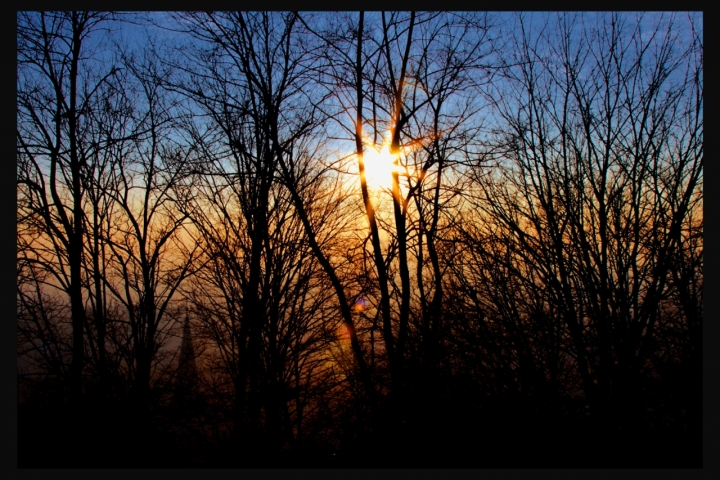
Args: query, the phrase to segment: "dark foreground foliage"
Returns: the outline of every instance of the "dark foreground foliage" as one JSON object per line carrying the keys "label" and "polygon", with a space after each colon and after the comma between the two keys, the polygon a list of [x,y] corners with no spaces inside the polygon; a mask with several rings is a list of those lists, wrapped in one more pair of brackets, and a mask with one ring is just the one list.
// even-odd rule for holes
{"label": "dark foreground foliage", "polygon": [[359,416],[357,405],[352,405],[326,425],[318,425],[318,434],[304,442],[279,446],[261,435],[243,438],[231,435],[223,420],[228,414],[213,407],[200,396],[178,400],[178,396],[144,411],[129,398],[122,401],[87,398],[81,413],[73,413],[50,384],[39,385],[18,408],[19,468],[322,468],[326,467],[381,468],[698,468],[702,466],[702,437],[700,392],[683,389],[683,385],[670,380],[651,382],[640,397],[608,407],[607,412],[593,412],[579,400],[544,401],[519,395],[488,397],[481,387],[451,377],[430,394],[408,397],[404,405],[392,405],[387,397],[379,402],[373,415]]}

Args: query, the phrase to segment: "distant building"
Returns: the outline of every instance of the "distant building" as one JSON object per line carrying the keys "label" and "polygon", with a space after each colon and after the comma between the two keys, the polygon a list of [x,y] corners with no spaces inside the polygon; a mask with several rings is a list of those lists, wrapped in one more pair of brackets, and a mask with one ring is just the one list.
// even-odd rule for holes
{"label": "distant building", "polygon": [[197,384],[198,378],[197,367],[190,326],[189,316],[186,312],[183,329],[183,334],[180,349],[178,365],[175,380],[175,384],[178,389],[185,390],[194,390]]}
{"label": "distant building", "polygon": [[209,434],[204,416],[205,403],[202,396],[198,391],[198,374],[189,317],[187,312],[184,321],[182,338],[174,384],[174,390],[172,402],[177,410],[177,414],[180,421],[172,426],[170,431],[175,437],[175,446],[181,448],[188,448],[195,445]]}

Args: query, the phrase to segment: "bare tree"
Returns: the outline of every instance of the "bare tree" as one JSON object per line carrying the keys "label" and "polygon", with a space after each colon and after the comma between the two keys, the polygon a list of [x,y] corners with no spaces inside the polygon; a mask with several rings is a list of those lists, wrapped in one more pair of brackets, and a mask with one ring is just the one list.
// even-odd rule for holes
{"label": "bare tree", "polygon": [[[490,25],[487,15],[470,15],[464,18],[449,14],[396,13],[371,15],[369,25],[363,12],[356,19],[343,15],[315,31],[328,45],[328,82],[344,111],[354,111],[354,117],[333,117],[354,141],[358,165],[357,169],[371,248],[367,250],[373,266],[372,289],[378,292],[376,304],[382,323],[382,337],[394,391],[401,392],[410,335],[421,338],[429,352],[442,307],[441,263],[436,246],[440,218],[452,219],[450,204],[453,194],[445,182],[455,177],[452,166],[463,164],[472,148],[471,137],[478,128],[477,114],[481,105],[474,96],[490,63],[491,44],[487,37]],[[388,183],[384,185],[371,184],[368,179],[367,156],[387,149],[392,168],[387,169]],[[392,208],[391,213],[385,214],[383,203],[387,191]],[[430,291],[425,286],[429,268],[432,281]],[[415,278],[410,274],[414,263]],[[431,365],[430,354],[424,358]],[[460,110],[450,114],[450,108]]]}
{"label": "bare tree", "polygon": [[[18,16],[18,191],[17,340],[26,432],[45,427],[47,448],[71,425],[78,439],[56,453],[57,458],[127,456],[131,449],[110,437],[123,430],[141,432],[139,461],[263,465],[312,462],[373,465],[467,461],[479,451],[495,463],[509,450],[543,466],[562,455],[617,457],[633,441],[657,458],[665,457],[658,432],[673,432],[690,453],[700,427],[703,276],[703,28],[695,14],[375,12],[219,12],[128,14],[21,12]],[[600,453],[601,441],[575,446],[570,431],[592,437],[632,429]],[[193,395],[177,377],[187,368],[190,336],[194,337]],[[58,415],[66,406],[46,407],[68,392],[77,416]]]}
{"label": "bare tree", "polygon": [[[479,310],[490,312],[510,330],[516,321],[519,331],[511,332],[518,364],[514,369],[526,371],[539,340],[543,353],[557,352],[540,362],[547,377],[555,380],[565,358],[571,360],[574,369],[564,378],[565,389],[580,388],[595,415],[631,425],[642,374],[653,372],[657,341],[663,329],[679,320],[670,299],[688,290],[671,280],[681,274],[673,260],[677,254],[696,259],[702,247],[693,238],[701,224],[703,147],[701,46],[697,35],[681,38],[676,16],[657,18],[651,23],[640,15],[635,20],[619,15],[566,15],[538,24],[519,16],[516,47],[503,89],[497,93],[498,113],[505,122],[492,155],[498,168],[478,179],[481,233],[470,234],[477,249],[485,248],[484,260],[468,269],[482,268],[485,280],[474,286],[485,293]],[[532,322],[543,321],[550,336],[532,332]],[[682,320],[696,324],[694,313]],[[700,297],[695,293],[692,303],[699,306]],[[539,304],[527,300],[541,295]],[[686,284],[696,288],[696,279]]]}
{"label": "bare tree", "polygon": [[[248,435],[251,446],[257,446],[256,436],[263,431],[276,451],[291,435],[293,421],[301,429],[301,395],[306,395],[311,382],[304,364],[314,364],[327,343],[327,297],[311,256],[319,250],[317,235],[306,236],[310,223],[317,220],[302,206],[300,184],[307,150],[317,140],[308,136],[319,124],[317,108],[307,102],[310,73],[306,58],[308,45],[303,45],[296,14],[270,14],[220,13],[181,16],[180,20],[190,33],[202,42],[191,62],[199,60],[203,70],[193,68],[187,80],[176,86],[194,100],[207,119],[207,134],[194,133],[207,154],[194,200],[184,206],[202,233],[208,268],[200,274],[192,298],[205,314],[204,331],[216,344],[227,373],[231,375],[235,393],[235,429],[239,437]],[[339,304],[353,332],[349,304],[343,299]],[[292,420],[289,409],[294,400],[296,414]],[[357,352],[360,346],[355,339],[353,346]]]}
{"label": "bare tree", "polygon": [[153,51],[147,51],[142,58],[125,57],[123,74],[114,85],[122,94],[114,112],[122,118],[123,135],[109,147],[111,181],[103,193],[114,209],[106,235],[109,269],[103,285],[124,308],[128,330],[125,349],[128,372],[138,399],[142,405],[147,399],[160,348],[167,342],[172,327],[179,318],[168,314],[180,285],[194,271],[198,245],[187,230],[189,219],[176,206],[180,181],[186,172],[183,162],[189,148],[170,137],[179,120],[172,95],[162,89],[170,72],[163,70]]}
{"label": "bare tree", "polygon": [[35,216],[45,240],[53,258],[40,259],[29,249],[26,259],[51,268],[55,284],[69,296],[72,322],[72,353],[68,379],[73,398],[77,401],[82,391],[82,375],[85,357],[84,336],[86,316],[82,284],[83,244],[85,237],[84,197],[93,154],[98,147],[90,133],[89,114],[96,105],[98,90],[118,71],[114,66],[98,66],[89,36],[102,28],[109,14],[80,12],[38,13],[20,12],[18,16],[18,123],[17,142],[20,165],[18,182],[22,185],[20,205],[28,217]]}

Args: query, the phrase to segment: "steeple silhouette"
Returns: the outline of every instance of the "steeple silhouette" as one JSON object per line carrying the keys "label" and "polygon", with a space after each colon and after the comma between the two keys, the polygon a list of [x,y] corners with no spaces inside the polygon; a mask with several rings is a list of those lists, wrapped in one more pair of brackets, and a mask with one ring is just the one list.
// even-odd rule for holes
{"label": "steeple silhouette", "polygon": [[181,343],[178,366],[176,377],[176,383],[178,387],[192,388],[196,384],[198,376],[190,326],[189,315],[186,311],[183,329],[182,343]]}

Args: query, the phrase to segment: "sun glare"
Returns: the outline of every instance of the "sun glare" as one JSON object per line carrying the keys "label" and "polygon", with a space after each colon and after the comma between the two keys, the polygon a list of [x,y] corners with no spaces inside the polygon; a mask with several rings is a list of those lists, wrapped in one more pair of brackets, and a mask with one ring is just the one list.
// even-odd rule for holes
{"label": "sun glare", "polygon": [[379,152],[371,146],[367,146],[364,151],[365,168],[368,185],[375,188],[391,188],[392,184],[392,174],[396,167],[393,165],[394,157],[390,152],[388,145],[384,145]]}

